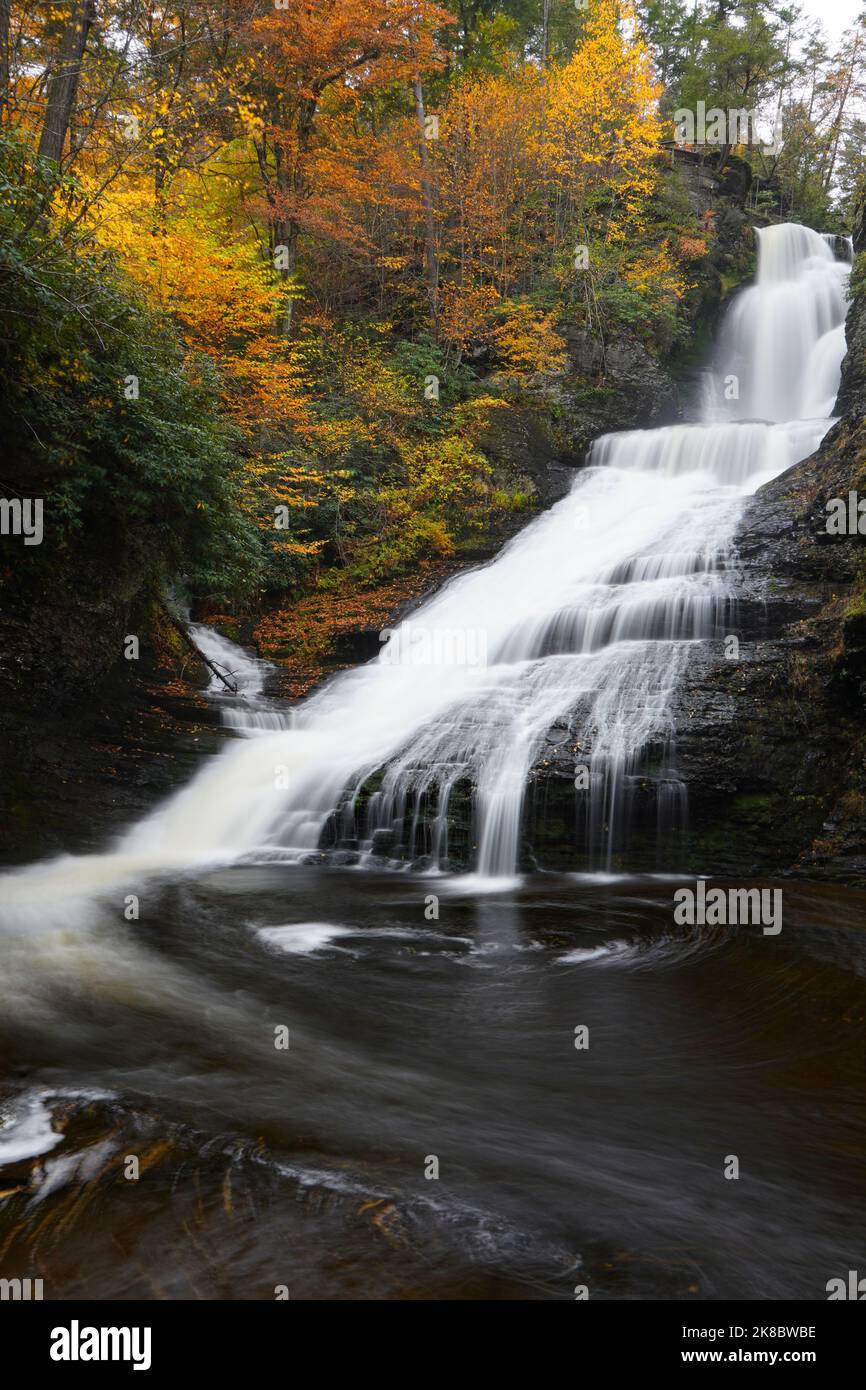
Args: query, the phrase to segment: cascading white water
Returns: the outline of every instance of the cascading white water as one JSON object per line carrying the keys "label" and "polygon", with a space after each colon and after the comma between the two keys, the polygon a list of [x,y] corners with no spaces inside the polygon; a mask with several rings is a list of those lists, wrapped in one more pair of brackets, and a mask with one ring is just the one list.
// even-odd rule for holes
{"label": "cascading white water", "polygon": [[239,733],[256,734],[263,731],[290,728],[294,722],[292,712],[277,707],[262,694],[273,669],[268,663],[251,656],[211,627],[204,624],[190,624],[188,631],[198,649],[235,687],[235,694],[231,693],[218,675],[212,674],[207,693],[219,702],[222,722]]}
{"label": "cascading white water", "polygon": [[718,397],[718,411],[709,410],[709,418],[763,419],[781,422],[831,414],[838,386],[839,369],[844,352],[845,278],[848,266],[836,261],[828,239],[804,227],[789,224],[759,232],[759,261],[756,287],[737,296],[723,326],[720,347],[726,374],[736,377],[740,389],[736,401]]}
{"label": "cascading white water", "polygon": [[[237,696],[241,698],[256,698],[262,694],[268,671],[266,663],[249,656],[234,643],[225,638],[212,627],[202,624],[189,624],[188,633],[201,653],[226,677],[234,684]],[[209,694],[220,695],[226,688],[217,675],[212,674],[208,690]]]}
{"label": "cascading white water", "polygon": [[[733,592],[731,545],[744,500],[755,488],[814,451],[828,427],[844,350],[845,266],[836,261],[825,237],[792,223],[761,231],[756,284],[736,296],[721,337],[716,368],[708,377],[702,423],[606,436],[596,444],[570,495],[527,527],[492,564],[455,579],[394,633],[378,659],[333,680],[298,710],[295,727],[272,733],[245,721],[253,737],[233,745],[163,807],[124,836],[113,853],[90,860],[63,860],[6,879],[12,898],[31,903],[55,893],[94,892],[130,877],[263,850],[305,852],[316,849],[335,809],[343,832],[368,844],[375,829],[392,831],[403,858],[446,859],[448,801],[458,783],[474,786],[478,873],[491,877],[513,874],[518,861],[520,822],[528,774],[552,725],[566,718],[590,775],[588,834],[610,849],[624,813],[622,788],[648,745],[670,745],[672,696],[695,643],[723,634]],[[365,823],[356,830],[354,804],[366,783]]]}

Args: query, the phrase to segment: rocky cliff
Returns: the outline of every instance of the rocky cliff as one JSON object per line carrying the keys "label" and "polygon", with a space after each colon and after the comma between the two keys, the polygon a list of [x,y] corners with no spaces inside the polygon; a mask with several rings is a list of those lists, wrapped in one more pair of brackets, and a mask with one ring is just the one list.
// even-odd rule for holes
{"label": "rocky cliff", "polygon": [[741,564],[739,612],[734,629],[740,636],[740,661],[732,662],[713,650],[692,667],[680,695],[678,760],[689,790],[690,822],[688,841],[690,861],[712,873],[749,865],[761,870],[793,869],[814,876],[866,880],[866,746],[863,711],[866,682],[866,572],[863,534],[828,535],[828,501],[866,495],[866,298],[860,293],[852,303],[846,327],[848,348],[836,410],[840,417],[817,453],[760,490],[747,508],[736,540]]}
{"label": "rocky cliff", "polygon": [[[860,291],[852,302],[845,330],[848,347],[836,409],[838,419],[815,454],[758,491],[746,508],[738,532],[737,602],[728,629],[740,641],[736,659],[727,658],[723,641],[700,647],[677,694],[674,764],[685,790],[685,802],[664,838],[665,859],[658,859],[656,786],[653,749],[634,788],[635,831],[622,861],[632,867],[689,867],[700,874],[793,873],[850,882],[866,882],[866,730],[863,717],[866,676],[866,537],[860,534],[829,535],[827,503],[855,492],[866,500],[866,294]],[[565,729],[551,731],[549,745],[534,771],[526,829],[525,859],[549,867],[573,866],[580,808],[573,786],[576,753]],[[865,239],[859,230],[854,249],[862,251]]]}

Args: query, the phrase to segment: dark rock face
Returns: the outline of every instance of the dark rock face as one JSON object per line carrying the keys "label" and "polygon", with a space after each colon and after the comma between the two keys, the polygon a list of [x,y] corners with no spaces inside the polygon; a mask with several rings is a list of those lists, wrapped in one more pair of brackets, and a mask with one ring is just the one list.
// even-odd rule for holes
{"label": "dark rock face", "polygon": [[582,461],[591,442],[600,435],[611,431],[655,426],[674,422],[681,414],[678,388],[671,376],[637,339],[619,338],[604,346],[594,334],[573,327],[564,333],[571,367],[560,379],[540,384],[544,406],[552,418],[554,435],[561,458],[576,464]]}
{"label": "dark rock face", "polygon": [[[507,477],[526,477],[543,508],[569,493],[576,469],[585,463],[590,444],[602,434],[621,429],[650,427],[675,422],[681,415],[679,390],[672,377],[637,339],[620,338],[604,346],[592,335],[575,327],[564,331],[569,363],[563,371],[535,376],[516,408],[494,413],[477,442],[496,470]],[[492,391],[499,387],[495,376],[489,380]]]}
{"label": "dark rock face", "polygon": [[[37,603],[18,612],[10,605],[0,617],[0,703],[3,713],[0,735],[0,863],[8,865],[63,851],[92,851],[137,819],[195,770],[202,752],[218,746],[223,738],[218,715],[196,691],[207,684],[208,672],[179,641],[160,609],[137,607],[121,583],[101,601],[60,594],[56,603]],[[127,661],[122,656],[124,632],[141,636],[140,659]]]}
{"label": "dark rock face", "polygon": [[508,478],[523,477],[528,481],[542,507],[546,507],[567,494],[573,481],[573,469],[580,460],[577,456],[565,460],[555,446],[546,428],[543,402],[535,409],[530,401],[524,401],[520,408],[495,412],[478,439],[479,446],[498,473]]}
{"label": "dark rock face", "polygon": [[849,321],[849,365],[844,389],[850,412],[834,427],[817,453],[760,491],[746,510],[737,540],[742,567],[739,621],[740,661],[729,662],[711,652],[691,667],[680,693],[678,759],[689,789],[691,862],[716,872],[742,865],[777,871],[786,869],[857,881],[866,879],[866,789],[862,712],[866,685],[866,611],[863,604],[864,536],[829,536],[826,503],[856,490],[866,496],[866,391],[857,379],[863,375],[866,305],[854,305]]}
{"label": "dark rock face", "polygon": [[732,628],[740,637],[740,661],[726,661],[722,652],[707,651],[690,669],[679,694],[677,763],[689,789],[689,861],[714,873],[746,866],[775,871],[787,870],[857,881],[866,880],[866,791],[863,705],[866,692],[866,611],[863,600],[865,536],[827,534],[827,502],[855,491],[866,497],[866,303],[861,296],[851,306],[846,327],[848,348],[836,410],[843,414],[815,454],[760,490],[746,509],[736,541],[741,564],[739,614]]}
{"label": "dark rock face", "polygon": [[[631,868],[687,867],[697,873],[794,873],[858,883],[866,881],[866,726],[862,715],[866,692],[866,536],[827,534],[827,501],[855,492],[866,499],[866,298],[853,302],[846,326],[848,348],[836,411],[845,412],[815,454],[761,489],[746,507],[736,540],[739,557],[738,602],[725,630],[739,639],[738,657],[727,660],[722,640],[699,648],[679,689],[675,709],[676,743],[672,750],[650,750],[633,786],[631,843],[625,846],[619,860]],[[533,774],[526,819],[526,857],[546,867],[574,867],[581,835],[580,804],[572,782],[579,750],[569,744],[546,749]],[[662,786],[668,757],[686,789],[688,816],[670,815],[660,858],[657,787],[660,755]]]}

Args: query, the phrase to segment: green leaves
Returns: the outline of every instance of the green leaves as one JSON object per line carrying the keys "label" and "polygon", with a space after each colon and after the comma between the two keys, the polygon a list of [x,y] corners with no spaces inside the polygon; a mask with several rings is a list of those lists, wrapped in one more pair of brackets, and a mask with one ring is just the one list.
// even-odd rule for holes
{"label": "green leaves", "polygon": [[[0,214],[0,312],[6,328],[0,347],[0,407],[8,429],[3,483],[18,494],[45,498],[46,544],[18,558],[15,582],[61,583],[87,569],[138,574],[142,587],[183,568],[193,583],[205,583],[208,593],[222,598],[242,591],[257,581],[260,547],[255,529],[244,520],[237,504],[241,468],[234,431],[221,414],[217,375],[211,363],[189,357],[170,323],[142,307],[118,267],[46,210],[64,196],[64,181],[54,180],[13,139],[0,138],[0,190],[11,190]],[[123,384],[135,380],[135,396]]]}

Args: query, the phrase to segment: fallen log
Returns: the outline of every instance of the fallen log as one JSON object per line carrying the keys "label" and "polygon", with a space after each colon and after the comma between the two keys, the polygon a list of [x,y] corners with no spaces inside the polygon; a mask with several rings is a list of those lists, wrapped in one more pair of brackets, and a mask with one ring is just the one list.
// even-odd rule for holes
{"label": "fallen log", "polygon": [[237,695],[238,687],[230,672],[226,674],[219,666],[204,654],[194,641],[182,623],[175,616],[165,604],[162,604],[163,609],[171,625],[186,644],[195,654],[222,683],[231,694]]}

